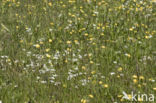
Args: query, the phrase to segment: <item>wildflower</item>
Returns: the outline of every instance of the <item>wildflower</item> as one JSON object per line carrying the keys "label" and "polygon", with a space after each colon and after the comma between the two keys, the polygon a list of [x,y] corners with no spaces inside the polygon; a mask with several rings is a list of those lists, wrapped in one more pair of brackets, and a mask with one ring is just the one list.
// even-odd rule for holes
{"label": "wildflower", "polygon": [[104,82],[100,81],[99,80],[99,84],[102,84]]}
{"label": "wildflower", "polygon": [[144,100],[142,98],[138,98],[139,103],[140,102]]}
{"label": "wildflower", "polygon": [[67,5],[62,5],[63,8],[67,7],[65,6]]}
{"label": "wildflower", "polygon": [[100,28],[101,27],[97,27],[98,31]]}
{"label": "wildflower", "polygon": [[103,86],[104,88],[108,88],[108,84],[104,84]]}
{"label": "wildflower", "polygon": [[91,98],[94,98],[94,96],[90,94],[91,95],[87,95]]}
{"label": "wildflower", "polygon": [[40,48],[40,45],[38,44],[35,45],[36,48]]}
{"label": "wildflower", "polygon": [[64,86],[62,87],[67,88],[67,85],[65,84],[62,85]]}
{"label": "wildflower", "polygon": [[75,44],[79,44],[78,40],[74,40]]}
{"label": "wildflower", "polygon": [[152,36],[150,34],[149,36],[145,36],[146,39],[152,38]]}
{"label": "wildflower", "polygon": [[66,59],[65,62],[66,63],[69,61]]}
{"label": "wildflower", "polygon": [[138,82],[137,79],[133,79],[133,83],[137,83]]}
{"label": "wildflower", "polygon": [[50,2],[47,4],[50,6],[52,6],[52,3]]}
{"label": "wildflower", "polygon": [[67,44],[71,44],[71,41],[67,41]]}
{"label": "wildflower", "polygon": [[137,75],[133,75],[132,77],[136,79],[137,77]]}
{"label": "wildflower", "polygon": [[49,39],[49,43],[53,42],[52,41],[52,39]]}
{"label": "wildflower", "polygon": [[123,96],[121,95],[116,96],[119,98],[120,98]]}
{"label": "wildflower", "polygon": [[16,26],[16,29],[19,29],[19,26]]}
{"label": "wildflower", "polygon": [[123,70],[122,67],[119,67],[118,70],[120,72]]}
{"label": "wildflower", "polygon": [[141,87],[140,83],[139,85],[138,83],[138,87]]}
{"label": "wildflower", "polygon": [[49,52],[51,50],[48,48],[44,51]]}
{"label": "wildflower", "polygon": [[82,66],[82,69],[85,70],[87,68],[84,66]]}
{"label": "wildflower", "polygon": [[133,28],[128,29],[131,31],[133,31]]}
{"label": "wildflower", "polygon": [[120,78],[120,75],[117,75],[117,78]]}
{"label": "wildflower", "polygon": [[91,61],[90,60],[90,64],[93,64],[95,62]]}
{"label": "wildflower", "polygon": [[8,62],[12,61],[8,58],[7,61]]}
{"label": "wildflower", "polygon": [[92,39],[94,38],[90,38],[90,41],[94,40]]}
{"label": "wildflower", "polygon": [[154,82],[155,82],[155,80],[151,78],[149,78],[149,81]]}
{"label": "wildflower", "polygon": [[71,49],[69,48],[67,48],[67,51],[71,51]]}
{"label": "wildflower", "polygon": [[132,99],[132,96],[133,95],[129,94],[127,95],[130,100]]}
{"label": "wildflower", "polygon": [[142,76],[140,76],[139,79],[143,80],[146,79]]}
{"label": "wildflower", "polygon": [[130,57],[131,57],[131,55],[126,53],[125,56]]}
{"label": "wildflower", "polygon": [[92,75],[96,73],[96,71],[92,71],[91,73]]}
{"label": "wildflower", "polygon": [[90,53],[87,55],[90,57],[93,55]]}
{"label": "wildflower", "polygon": [[86,36],[88,36],[88,33],[83,34]]}
{"label": "wildflower", "polygon": [[101,33],[101,36],[105,35],[103,34],[105,33]]}
{"label": "wildflower", "polygon": [[43,44],[42,40],[41,42],[40,40],[40,44]]}
{"label": "wildflower", "polygon": [[52,56],[48,54],[47,55],[46,53],[46,57],[49,58]]}
{"label": "wildflower", "polygon": [[103,46],[101,46],[102,49],[103,47],[103,49],[107,47]]}
{"label": "wildflower", "polygon": [[81,99],[81,103],[87,103],[87,100],[85,99]]}
{"label": "wildflower", "polygon": [[112,72],[111,71],[110,75],[114,75],[116,73]]}
{"label": "wildflower", "polygon": [[53,26],[55,24],[52,22],[49,24]]}

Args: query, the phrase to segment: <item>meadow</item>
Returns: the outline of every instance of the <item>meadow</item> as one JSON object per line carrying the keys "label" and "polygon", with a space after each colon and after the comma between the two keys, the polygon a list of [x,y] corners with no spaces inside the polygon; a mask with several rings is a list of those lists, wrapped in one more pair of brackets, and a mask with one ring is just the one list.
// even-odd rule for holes
{"label": "meadow", "polygon": [[[156,98],[149,98],[151,94],[156,95],[156,40],[155,36],[156,32],[156,4],[155,0],[0,0],[0,103],[156,103]],[[148,98],[140,98],[140,94],[147,94]],[[136,100],[133,100],[132,92],[137,94]],[[124,98],[123,97],[126,92],[128,99]]]}

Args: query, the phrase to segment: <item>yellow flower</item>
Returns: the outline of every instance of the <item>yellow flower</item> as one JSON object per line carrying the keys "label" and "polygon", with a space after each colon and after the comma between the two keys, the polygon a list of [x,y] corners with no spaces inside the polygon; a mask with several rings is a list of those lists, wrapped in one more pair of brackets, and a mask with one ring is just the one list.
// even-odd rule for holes
{"label": "yellow flower", "polygon": [[67,41],[67,44],[71,44],[71,41]]}
{"label": "yellow flower", "polygon": [[104,82],[100,81],[99,80],[99,84],[102,84]]}
{"label": "yellow flower", "polygon": [[100,28],[101,27],[97,27],[98,31]]}
{"label": "yellow flower", "polygon": [[85,70],[87,68],[84,66],[82,66],[82,69]]}
{"label": "yellow flower", "polygon": [[81,99],[81,103],[87,103],[87,100],[85,99]]}
{"label": "yellow flower", "polygon": [[103,34],[105,33],[101,33],[101,36],[105,35]]}
{"label": "yellow flower", "polygon": [[128,98],[131,100],[132,99],[132,95],[130,94],[128,94]]}
{"label": "yellow flower", "polygon": [[128,29],[131,31],[133,31],[133,28]]}
{"label": "yellow flower", "polygon": [[153,81],[153,79],[151,78],[149,78],[149,81]]}
{"label": "yellow flower", "polygon": [[49,39],[49,43],[53,42],[52,41],[52,39]]}
{"label": "yellow flower", "polygon": [[52,56],[48,54],[47,55],[46,53],[46,57],[49,58]]}
{"label": "yellow flower", "polygon": [[138,83],[138,87],[141,87],[140,83],[139,85]]}
{"label": "yellow flower", "polygon": [[94,38],[90,38],[90,41],[94,40],[92,39]]}
{"label": "yellow flower", "polygon": [[66,63],[69,61],[66,59],[65,62]]}
{"label": "yellow flower", "polygon": [[137,76],[138,75],[133,75],[133,79],[134,77],[136,80]]}
{"label": "yellow flower", "polygon": [[8,58],[7,61],[8,62],[12,61]]}
{"label": "yellow flower", "polygon": [[103,47],[103,49],[107,47],[103,46],[101,46],[102,49]]}
{"label": "yellow flower", "polygon": [[156,91],[156,87],[152,89],[154,90],[155,91]]}
{"label": "yellow flower", "polygon": [[16,26],[16,29],[19,29],[19,26]]}
{"label": "yellow flower", "polygon": [[138,102],[139,100],[140,102],[144,100],[142,98],[138,98]]}
{"label": "yellow flower", "polygon": [[88,56],[91,57],[92,55],[92,53],[89,53]]}
{"label": "yellow flower", "polygon": [[145,36],[146,40],[147,39],[151,38],[149,36]]}
{"label": "yellow flower", "polygon": [[38,44],[35,45],[36,48],[40,48],[40,45]]}
{"label": "yellow flower", "polygon": [[43,44],[42,40],[41,42],[40,40],[40,44]]}
{"label": "yellow flower", "polygon": [[120,72],[123,70],[122,67],[119,67],[118,70]]}
{"label": "yellow flower", "polygon": [[120,75],[117,75],[117,78],[120,78]]}
{"label": "yellow flower", "polygon": [[90,60],[90,64],[93,64],[95,62],[91,61]]}
{"label": "yellow flower", "polygon": [[92,75],[96,73],[96,71],[92,71],[91,73]]}
{"label": "yellow flower", "polygon": [[67,88],[67,85],[65,84],[62,85],[64,86],[62,87]]}
{"label": "yellow flower", "polygon": [[47,4],[50,6],[52,6],[52,3],[50,2]]}
{"label": "yellow flower", "polygon": [[78,40],[74,40],[75,44],[79,44]]}
{"label": "yellow flower", "polygon": [[54,25],[53,21],[52,23],[51,21],[50,25]]}
{"label": "yellow flower", "polygon": [[140,76],[139,79],[143,80],[146,79],[142,76]]}
{"label": "yellow flower", "polygon": [[44,51],[49,52],[51,50],[48,48]]}
{"label": "yellow flower", "polygon": [[90,94],[89,96],[90,98],[94,98],[94,96]]}
{"label": "yellow flower", "polygon": [[108,84],[104,84],[103,86],[104,88],[108,88]]}
{"label": "yellow flower", "polygon": [[133,83],[137,83],[139,81],[137,79],[133,79]]}
{"label": "yellow flower", "polygon": [[120,98],[123,96],[121,95],[116,96],[119,98]]}
{"label": "yellow flower", "polygon": [[86,36],[88,36],[88,33],[83,34]]}
{"label": "yellow flower", "polygon": [[126,53],[125,55],[130,58],[131,56],[131,55]]}

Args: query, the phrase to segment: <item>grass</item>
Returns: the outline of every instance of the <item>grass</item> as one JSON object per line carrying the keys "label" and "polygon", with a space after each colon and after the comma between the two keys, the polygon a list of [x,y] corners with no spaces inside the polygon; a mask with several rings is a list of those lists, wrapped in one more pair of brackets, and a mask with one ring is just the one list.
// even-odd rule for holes
{"label": "grass", "polygon": [[[0,102],[5,103],[122,103],[131,102],[129,103],[144,102],[144,98],[137,97],[137,100],[133,101],[130,97],[132,96],[131,91],[139,95],[142,94],[156,94],[156,85],[155,80],[156,70],[156,47],[155,43],[156,25],[156,5],[154,1],[144,0],[66,0],[1,0],[0,3]],[[130,100],[123,99],[123,92],[127,93]],[[145,102],[154,102],[154,98],[152,101],[149,100]]]}

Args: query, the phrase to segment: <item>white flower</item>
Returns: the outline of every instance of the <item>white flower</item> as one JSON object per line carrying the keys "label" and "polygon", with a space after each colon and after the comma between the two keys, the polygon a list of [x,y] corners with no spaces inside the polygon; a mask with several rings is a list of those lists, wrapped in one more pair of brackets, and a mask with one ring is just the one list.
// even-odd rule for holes
{"label": "white flower", "polygon": [[113,75],[116,73],[114,72],[109,73],[112,75]]}
{"label": "white flower", "polygon": [[26,32],[30,32],[31,30],[31,28],[27,28]]}

